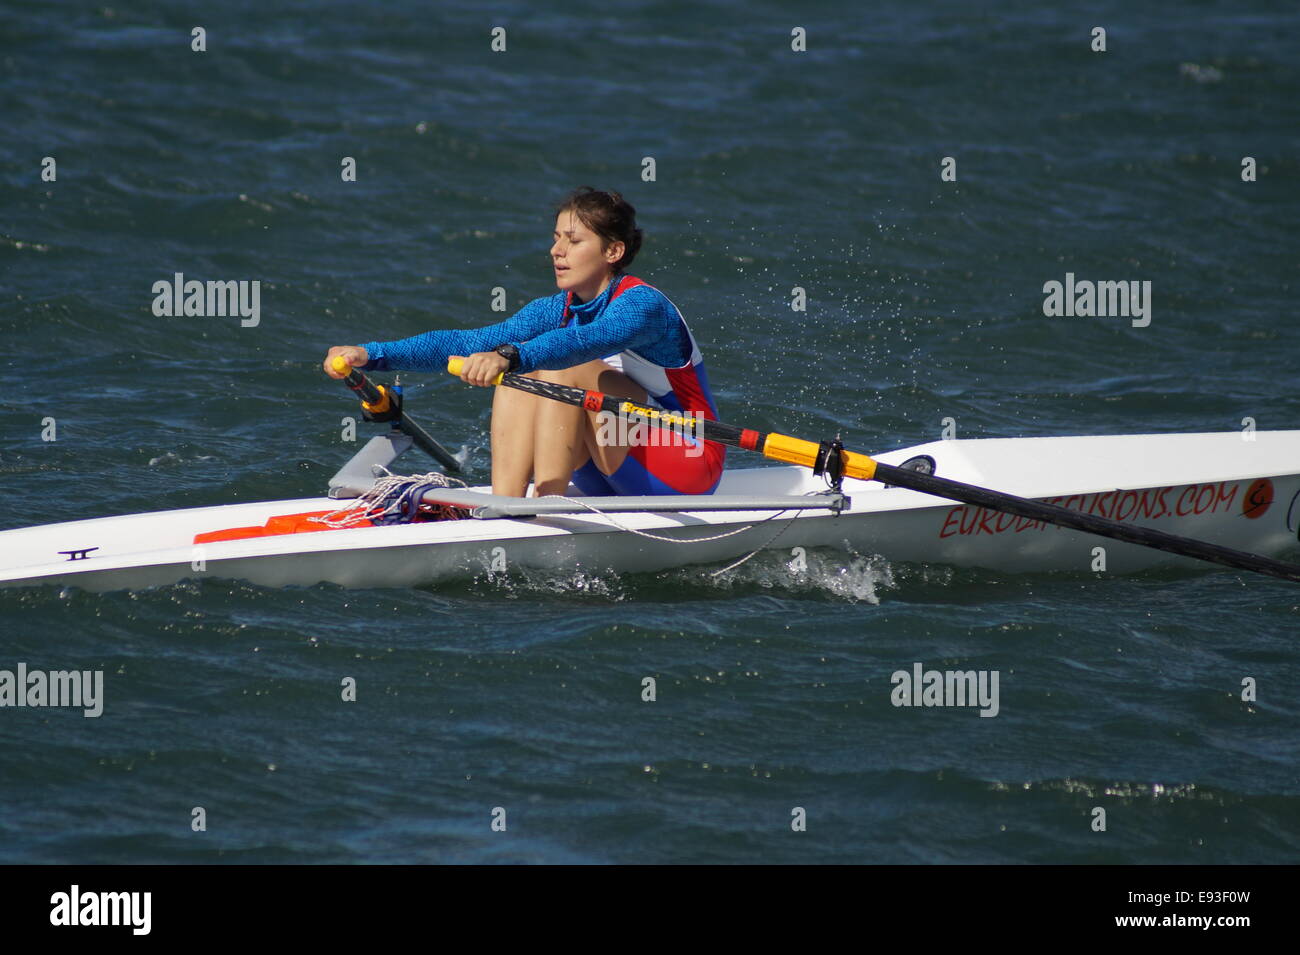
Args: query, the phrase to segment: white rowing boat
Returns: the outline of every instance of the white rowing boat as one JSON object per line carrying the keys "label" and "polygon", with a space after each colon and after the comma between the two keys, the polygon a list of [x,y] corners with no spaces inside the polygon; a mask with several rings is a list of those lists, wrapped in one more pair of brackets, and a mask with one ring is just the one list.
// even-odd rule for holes
{"label": "white rowing boat", "polygon": [[[467,519],[249,536],[196,544],[196,537],[234,528],[262,527],[280,517],[333,510],[366,488],[376,464],[386,464],[411,446],[405,434],[373,438],[331,481],[332,496],[183,509],[69,522],[0,532],[0,586],[68,584],[95,591],[167,585],[189,578],[239,579],[270,587],[328,582],[348,587],[417,586],[525,567],[568,572],[639,572],[730,561],[762,549],[826,547],[908,561],[1009,571],[1131,572],[1164,564],[1195,565],[1188,558],[972,503],[958,503],[905,487],[843,477],[840,495],[804,466],[778,466],[730,470],[713,497],[653,498],[583,497],[572,487],[568,498],[500,498],[485,488],[428,491],[424,500],[471,509]],[[932,461],[936,476],[1051,504],[1123,528],[1147,528],[1265,557],[1284,557],[1296,549],[1300,516],[1300,430],[1256,433],[1159,434],[940,441],[874,456],[880,466]]]}

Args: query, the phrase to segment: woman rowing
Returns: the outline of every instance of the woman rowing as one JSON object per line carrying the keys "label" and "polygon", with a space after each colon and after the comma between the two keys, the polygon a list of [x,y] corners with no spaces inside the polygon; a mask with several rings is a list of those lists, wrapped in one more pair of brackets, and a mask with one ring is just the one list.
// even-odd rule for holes
{"label": "woman rowing", "polygon": [[[430,331],[402,340],[330,348],[323,366],[332,377],[344,377],[330,367],[335,355],[364,370],[444,371],[448,358],[464,356],[461,379],[471,384],[488,387],[501,372],[514,372],[717,421],[717,414],[698,346],[676,306],[655,288],[625,272],[640,248],[643,233],[635,224],[635,209],[617,193],[582,187],[565,199],[557,209],[551,254],[558,293],[533,300],[504,322],[478,329]],[[499,495],[522,496],[531,480],[536,496],[565,493],[571,480],[586,495],[705,494],[715,490],[723,469],[725,446],[688,437],[670,441],[639,428],[611,435],[593,412],[502,386],[494,394],[491,430],[493,491]]]}

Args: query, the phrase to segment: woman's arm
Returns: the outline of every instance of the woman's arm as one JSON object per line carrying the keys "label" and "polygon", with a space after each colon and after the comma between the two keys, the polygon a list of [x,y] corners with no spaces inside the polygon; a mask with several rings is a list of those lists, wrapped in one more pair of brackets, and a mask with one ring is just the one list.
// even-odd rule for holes
{"label": "woman's arm", "polygon": [[450,355],[465,355],[492,350],[505,343],[531,339],[557,327],[562,319],[562,305],[554,295],[532,300],[505,321],[478,329],[428,331],[405,339],[386,342],[369,342],[361,345],[370,356],[363,369],[385,371],[443,371]]}
{"label": "woman's arm", "polygon": [[[679,323],[675,311],[662,295],[649,288],[638,286],[622,294],[606,307],[598,319],[584,325],[574,324],[545,331],[530,340],[510,340],[519,347],[519,373],[525,373],[539,369],[563,369],[623,351],[646,347],[675,334]],[[690,360],[688,348],[682,362]]]}

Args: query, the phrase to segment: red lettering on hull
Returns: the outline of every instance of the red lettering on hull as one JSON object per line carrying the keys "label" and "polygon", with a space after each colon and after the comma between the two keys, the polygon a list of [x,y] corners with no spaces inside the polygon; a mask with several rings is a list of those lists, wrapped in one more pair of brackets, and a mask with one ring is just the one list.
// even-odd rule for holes
{"label": "red lettering on hull", "polygon": [[[1232,510],[1241,490],[1239,482],[1218,482],[1183,487],[1171,506],[1170,498],[1177,489],[1172,487],[1106,491],[1088,495],[1074,495],[1044,499],[1044,503],[1053,504],[1084,514],[1094,515],[1120,522],[1155,521],[1165,518],[1218,513]],[[990,536],[1044,529],[1049,526],[1046,522],[1011,515],[981,507],[960,505],[948,510],[939,532],[940,539],[956,536]],[[1241,513],[1250,518],[1261,517],[1273,502],[1273,483],[1267,479],[1257,479],[1241,494]]]}

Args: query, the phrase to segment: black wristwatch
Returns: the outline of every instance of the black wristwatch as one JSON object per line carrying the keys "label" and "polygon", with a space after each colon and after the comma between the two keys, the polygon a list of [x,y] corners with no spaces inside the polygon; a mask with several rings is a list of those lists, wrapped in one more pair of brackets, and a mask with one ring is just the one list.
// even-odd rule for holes
{"label": "black wristwatch", "polygon": [[495,352],[505,358],[509,361],[509,371],[513,372],[518,368],[520,363],[519,350],[514,344],[507,343],[496,348]]}

